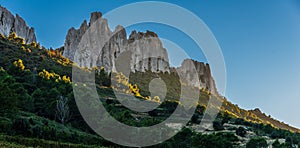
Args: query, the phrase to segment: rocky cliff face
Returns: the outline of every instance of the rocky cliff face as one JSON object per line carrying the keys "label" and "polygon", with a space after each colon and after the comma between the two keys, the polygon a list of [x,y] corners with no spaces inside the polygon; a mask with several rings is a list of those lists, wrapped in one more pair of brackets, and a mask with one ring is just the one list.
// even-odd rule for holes
{"label": "rocky cliff face", "polygon": [[0,33],[5,36],[7,36],[13,32],[14,32],[20,37],[24,38],[26,43],[36,42],[36,37],[33,28],[27,26],[25,22],[18,14],[15,16],[14,16],[5,8],[1,6],[0,7]]}
{"label": "rocky cliff face", "polygon": [[[170,72],[169,61],[167,52],[159,38],[154,32],[148,31],[144,33],[140,32],[132,31],[128,39],[125,29],[121,26],[117,26],[114,31],[111,31],[108,26],[106,19],[102,18],[102,13],[96,12],[91,14],[90,23],[88,24],[86,20],[82,24],[79,29],[71,28],[68,32],[64,46],[64,50],[63,55],[76,63],[80,66],[89,67],[104,67],[106,71],[115,71],[119,68],[128,69],[132,72],[138,71],[143,72],[147,71],[156,72]],[[191,60],[184,60],[180,68],[171,68],[171,72],[179,71],[189,84],[200,88],[204,88],[211,91],[212,93],[217,94],[216,86],[211,73],[209,65],[204,63]],[[129,56],[118,64],[118,59],[122,59],[124,54],[129,52]],[[192,72],[194,68],[196,71]]]}
{"label": "rocky cliff face", "polygon": [[161,42],[157,35],[154,32],[148,31],[144,33],[133,31],[130,35],[128,40],[128,44],[126,48],[126,50],[128,50],[132,52],[132,61],[131,66],[130,66],[132,71],[140,71],[144,72],[148,70],[154,72],[169,72],[169,64],[168,55],[166,49],[164,48],[163,47]]}
{"label": "rocky cliff face", "polygon": [[217,94],[217,90],[216,87],[215,82],[212,76],[209,64],[206,64],[202,62],[195,61],[190,59],[187,59],[182,62],[181,66],[177,68],[177,70],[186,81],[188,81],[189,85],[196,86],[194,87],[204,88],[210,91],[211,93],[216,94]]}
{"label": "rocky cliff face", "polygon": [[64,46],[64,51],[63,55],[71,60],[75,62],[80,66],[89,67],[99,66],[103,66],[107,71],[116,70],[116,66],[115,62],[122,53],[126,51],[131,53],[130,57],[127,61],[130,65],[129,64],[130,71],[141,71],[164,72],[169,71],[168,55],[157,35],[155,33],[148,31],[145,33],[133,31],[127,40],[127,35],[125,29],[121,26],[117,26],[113,33],[109,28],[106,19],[102,18],[102,14],[98,12],[91,13],[90,23],[88,25],[86,21],[84,21],[79,29],[71,28],[68,32]]}

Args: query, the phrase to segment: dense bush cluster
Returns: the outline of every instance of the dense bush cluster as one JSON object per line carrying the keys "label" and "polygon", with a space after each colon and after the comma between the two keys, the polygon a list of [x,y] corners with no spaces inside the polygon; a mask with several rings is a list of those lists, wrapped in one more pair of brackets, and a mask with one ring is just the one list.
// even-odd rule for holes
{"label": "dense bush cluster", "polygon": [[238,130],[237,128],[236,133],[238,136],[245,137],[245,136],[247,133],[246,129],[242,127],[238,127]]}
{"label": "dense bush cluster", "polygon": [[38,75],[43,78],[48,80],[50,79],[54,79],[56,83],[57,82],[62,81],[66,83],[71,83],[70,77],[63,75],[65,76],[60,76],[60,75],[53,72],[48,72],[47,70],[43,69],[43,71],[41,71]]}
{"label": "dense bush cluster", "polygon": [[155,146],[153,147],[159,147],[163,148],[168,147],[183,147],[202,148],[231,148],[238,145],[235,143],[238,142],[238,139],[234,134],[230,133],[221,133],[223,132],[212,134],[205,134],[197,133],[188,128],[183,128],[181,132],[180,132],[175,136],[163,143]]}
{"label": "dense bush cluster", "polygon": [[249,141],[246,146],[246,148],[267,148],[268,146],[267,142],[264,138],[258,137],[259,138],[254,138]]}

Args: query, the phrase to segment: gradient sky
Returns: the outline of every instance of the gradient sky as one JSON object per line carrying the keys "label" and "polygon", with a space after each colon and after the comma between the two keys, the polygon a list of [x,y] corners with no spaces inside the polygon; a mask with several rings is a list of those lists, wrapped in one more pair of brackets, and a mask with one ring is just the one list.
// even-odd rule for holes
{"label": "gradient sky", "polygon": [[[243,108],[248,109],[258,108],[275,118],[300,128],[300,118],[298,114],[300,110],[300,47],[300,1],[292,0],[251,0],[243,1],[237,0],[219,1],[215,0],[211,1],[205,0],[184,1],[180,0],[172,1],[165,0],[165,2],[173,3],[183,7],[193,12],[205,22],[214,34],[218,41],[224,55],[227,71],[227,87],[226,96],[229,100]],[[96,11],[107,12],[122,5],[137,1],[103,0],[80,0],[76,1],[66,0],[32,0],[28,1],[16,0],[0,0],[0,4],[10,10],[11,12],[20,14],[26,21],[28,25],[34,27],[38,40],[43,46],[56,48],[62,46],[68,29],[72,27],[78,28],[84,19],[89,20],[90,12]],[[174,29],[152,24],[142,24],[127,28],[129,33],[133,28],[140,30],[148,29],[157,32],[159,36],[179,43],[181,47],[191,54],[191,57],[200,61],[206,61],[201,53],[194,53],[193,49],[198,48],[188,38],[180,39],[173,34],[181,34]]]}

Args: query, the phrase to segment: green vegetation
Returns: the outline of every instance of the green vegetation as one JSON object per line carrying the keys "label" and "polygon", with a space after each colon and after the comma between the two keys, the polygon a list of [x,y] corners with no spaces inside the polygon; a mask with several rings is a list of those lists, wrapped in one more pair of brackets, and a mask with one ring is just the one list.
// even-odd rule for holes
{"label": "green vegetation", "polygon": [[246,129],[242,127],[239,127],[236,131],[236,135],[243,137],[245,137],[245,136],[247,133]]}
{"label": "green vegetation", "polygon": [[273,142],[272,147],[275,148],[284,148],[286,146],[284,144],[280,144],[280,142],[278,140],[277,138],[277,140]]}
{"label": "green vegetation", "polygon": [[[71,70],[73,63],[61,55],[61,50],[47,50],[36,43],[26,44],[18,37],[13,34],[8,38],[0,37],[0,118],[0,147],[99,147],[103,146],[108,147],[121,147],[105,140],[101,137],[95,134],[87,125],[81,116],[77,108],[72,89],[71,74]],[[103,68],[98,69],[94,67],[98,94],[104,106],[115,119],[128,125],[136,126],[140,127],[154,125],[163,121],[171,115],[177,107],[184,113],[190,111],[178,102],[181,86],[177,75],[173,73],[153,73],[149,72],[143,73],[138,72],[130,74],[130,81],[118,74],[113,74],[105,72]],[[280,144],[278,141],[273,143],[274,147],[291,146],[300,143],[300,134],[281,129],[274,128],[273,126],[264,124],[260,119],[252,114],[225,100],[222,111],[217,117],[213,124],[214,131],[205,134],[198,133],[188,126],[175,136],[163,143],[157,145],[154,147],[201,147],[205,148],[216,147],[233,147],[238,146],[239,138],[248,136],[246,132],[253,132],[259,137],[267,136],[273,139],[286,139],[286,143]],[[122,92],[124,99],[128,101],[133,101],[127,99],[129,95],[134,95],[136,98],[155,103],[161,103],[157,109],[144,113],[135,112],[121,105],[119,101],[115,99],[110,80],[112,78],[118,82],[118,89]],[[224,99],[221,97],[212,95],[206,89],[199,90],[201,95],[195,112],[191,120],[187,125],[198,125],[201,121],[207,106],[207,101],[212,97],[219,99]],[[166,82],[167,92],[165,101],[162,103],[159,97],[149,97],[148,83],[154,78],[161,78]],[[254,138],[246,145],[253,146],[265,146],[265,141],[260,138]],[[226,127],[226,124],[239,125],[239,127],[230,129]],[[81,69],[90,72],[93,70]],[[182,115],[177,115],[179,119]],[[85,92],[85,95],[90,92]]]}
{"label": "green vegetation", "polygon": [[215,130],[217,131],[224,130],[224,128],[222,122],[218,121],[214,121],[213,124],[214,131]]}
{"label": "green vegetation", "polygon": [[95,148],[99,147],[100,148],[100,146],[95,145],[91,145],[77,144],[67,143],[56,141],[52,141],[40,139],[34,138],[27,138],[20,136],[14,136],[0,135],[0,147],[11,147],[15,148],[34,147],[61,147],[80,148]]}
{"label": "green vegetation", "polygon": [[264,138],[258,137],[259,138],[254,138],[249,141],[246,146],[248,148],[267,148],[268,146],[267,142]]}
{"label": "green vegetation", "polygon": [[230,133],[216,133],[208,135],[206,134],[197,133],[193,131],[188,128],[183,128],[182,131],[177,134],[177,135],[163,143],[155,146],[156,147],[183,147],[202,148],[231,148],[238,145],[235,143],[238,142],[238,139],[234,134]]}
{"label": "green vegetation", "polygon": [[193,138],[193,142],[192,140],[193,145],[197,146],[201,146],[207,148],[217,148],[215,147],[222,148],[229,148],[233,147],[238,140],[238,139],[234,134],[230,133],[215,133],[217,134],[206,135],[198,134],[194,137]]}

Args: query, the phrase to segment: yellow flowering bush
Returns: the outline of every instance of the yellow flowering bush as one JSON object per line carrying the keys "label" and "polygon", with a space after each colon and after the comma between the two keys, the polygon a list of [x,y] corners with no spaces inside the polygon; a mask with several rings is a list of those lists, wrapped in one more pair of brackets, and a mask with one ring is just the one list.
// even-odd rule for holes
{"label": "yellow flowering bush", "polygon": [[[62,57],[56,61],[58,62],[58,63],[64,66],[66,66],[70,64],[71,63],[69,59],[67,58]],[[52,56],[53,56],[53,55],[52,54]]]}
{"label": "yellow flowering bush", "polygon": [[41,71],[38,75],[43,78],[48,80],[53,79],[56,81],[54,82],[64,81],[66,83],[71,83],[70,77],[64,76],[61,77],[59,74],[48,72],[47,70],[43,69],[43,71]]}
{"label": "yellow flowering bush", "polygon": [[25,42],[24,38],[18,37],[16,33],[14,32],[10,34],[7,39],[16,43],[21,44],[25,44]]}
{"label": "yellow flowering bush", "polygon": [[30,42],[30,46],[34,47],[35,49],[37,47],[37,43],[36,42],[32,42],[31,44]]}
{"label": "yellow flowering bush", "polygon": [[32,52],[30,48],[26,48],[28,49],[26,51],[30,53]]}
{"label": "yellow flowering bush", "polygon": [[121,91],[125,92],[127,94],[133,94],[137,97],[138,97],[142,98],[146,100],[160,103],[161,101],[159,97],[160,96],[154,96],[153,98],[150,96],[142,96],[140,93],[140,91],[137,84],[133,84],[129,83],[129,81],[127,77],[121,73],[113,73],[112,76],[111,80],[115,82],[115,89]]}
{"label": "yellow flowering bush", "polygon": [[129,84],[130,91],[136,96],[138,97],[142,97],[139,92],[139,89],[136,84],[132,85],[133,84]]}
{"label": "yellow flowering bush", "polygon": [[19,68],[23,71],[25,68],[25,67],[22,60],[20,59],[18,60],[13,62],[13,65],[18,68]]}
{"label": "yellow flowering bush", "polygon": [[15,32],[13,32],[6,38],[9,40],[14,40],[17,36]]}
{"label": "yellow flowering bush", "polygon": [[66,83],[71,83],[70,77],[68,77],[64,75],[62,78],[62,80]]}
{"label": "yellow flowering bush", "polygon": [[160,102],[161,101],[159,97],[160,96],[154,96],[152,101],[156,102]]}

